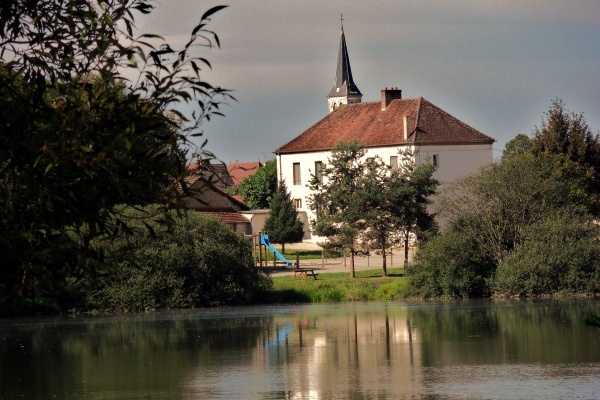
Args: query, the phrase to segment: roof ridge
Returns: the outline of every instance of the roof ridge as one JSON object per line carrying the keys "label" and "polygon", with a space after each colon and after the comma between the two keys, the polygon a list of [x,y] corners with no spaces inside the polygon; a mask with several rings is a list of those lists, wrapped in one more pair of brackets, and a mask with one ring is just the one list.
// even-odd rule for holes
{"label": "roof ridge", "polygon": [[418,129],[421,118],[421,113],[423,101],[426,100],[421,96],[416,99],[417,101],[418,99],[417,112],[417,120],[415,124],[415,128],[413,138],[413,142],[417,142],[417,138],[419,130],[420,129]]}
{"label": "roof ridge", "polygon": [[423,101],[427,102],[427,103],[441,112],[450,118],[454,120],[459,124],[480,134],[491,140],[495,141],[496,140],[477,129],[466,123],[460,119],[454,116],[448,112],[444,110],[438,106],[427,100],[423,98]]}

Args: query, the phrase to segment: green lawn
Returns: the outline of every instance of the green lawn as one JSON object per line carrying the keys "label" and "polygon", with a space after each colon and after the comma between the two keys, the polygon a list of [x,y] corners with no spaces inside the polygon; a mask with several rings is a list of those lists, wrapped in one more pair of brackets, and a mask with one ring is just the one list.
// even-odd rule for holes
{"label": "green lawn", "polygon": [[334,273],[320,273],[317,280],[310,276],[304,281],[298,277],[294,280],[289,276],[273,277],[274,290],[270,294],[269,302],[278,303],[309,302],[336,302],[366,300],[395,300],[407,298],[407,280],[403,275],[403,268],[388,269],[388,276],[383,278],[381,269],[362,271],[356,271],[356,278],[352,279],[348,272]]}

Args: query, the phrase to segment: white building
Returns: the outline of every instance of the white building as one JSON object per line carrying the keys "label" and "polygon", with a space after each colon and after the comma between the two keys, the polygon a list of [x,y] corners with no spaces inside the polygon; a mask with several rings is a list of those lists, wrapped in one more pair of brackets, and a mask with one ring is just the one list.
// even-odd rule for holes
{"label": "white building", "polygon": [[335,83],[328,95],[329,114],[295,138],[275,151],[279,179],[285,181],[298,210],[307,212],[309,220],[315,217],[308,204],[310,190],[307,186],[312,173],[318,172],[322,165],[328,163],[333,148],[341,141],[345,142],[357,139],[367,150],[366,158],[379,156],[393,167],[398,166],[398,151],[408,149],[414,152],[416,165],[428,162],[434,163],[437,167],[434,177],[443,184],[448,183],[477,171],[482,166],[493,161],[492,146],[495,140],[464,123],[423,98],[402,99],[401,90],[394,88],[381,90],[381,101],[361,103],[362,95],[353,81],[343,28],[342,27]]}

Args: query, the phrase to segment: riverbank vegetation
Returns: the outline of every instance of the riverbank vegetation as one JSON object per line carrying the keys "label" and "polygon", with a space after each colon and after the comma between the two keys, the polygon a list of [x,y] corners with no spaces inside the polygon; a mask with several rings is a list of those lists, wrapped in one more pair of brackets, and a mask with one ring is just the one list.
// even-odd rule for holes
{"label": "riverbank vegetation", "polygon": [[403,276],[404,268],[390,268],[387,272],[387,276],[383,276],[381,269],[356,271],[354,280],[346,272],[330,273],[319,273],[317,281],[309,276],[306,280],[298,279],[292,280],[290,276],[272,277],[273,288],[264,300],[270,303],[285,303],[308,302],[318,303],[352,301],[376,300],[381,301],[402,299],[408,297],[408,281]]}
{"label": "riverbank vegetation", "polygon": [[186,308],[221,305],[242,305],[257,302],[262,295],[271,288],[271,280],[254,267],[250,242],[214,218],[190,212],[179,215],[175,212],[168,214],[175,221],[170,229],[166,230],[157,223],[146,221],[145,214],[159,212],[158,208],[152,206],[142,210],[130,208],[125,212],[126,217],[135,220],[130,223],[132,234],[115,239],[98,239],[96,244],[98,249],[106,254],[101,266],[107,266],[102,274],[80,281],[75,287],[75,298],[84,303],[72,305],[68,308],[111,310],[141,310],[167,308]]}
{"label": "riverbank vegetation", "polygon": [[449,185],[439,196],[439,216],[447,222],[445,230],[422,247],[417,256],[417,262],[409,269],[411,295],[419,297],[541,296],[595,294],[600,292],[600,229],[598,223],[600,186],[598,181],[600,160],[600,135],[592,135],[581,115],[569,113],[561,101],[555,100],[540,128],[536,129],[532,139],[522,134],[507,144],[504,156],[473,175]]}
{"label": "riverbank vegetation", "polygon": [[[177,46],[154,34],[138,34],[136,17],[153,12],[153,0],[122,1],[52,0],[25,1],[5,0],[0,3],[0,224],[0,252],[2,259],[0,274],[0,311],[18,312],[41,302],[58,303],[68,281],[94,277],[94,267],[104,254],[94,247],[95,240],[107,236],[117,238],[132,230],[120,213],[120,204],[132,206],[159,203],[163,217],[145,216],[168,224],[168,211],[182,208],[181,197],[188,192],[185,180],[187,157],[213,158],[204,146],[193,145],[191,139],[202,135],[204,122],[220,114],[219,105],[232,99],[230,92],[201,79],[200,70],[212,67],[201,51],[219,46],[219,38],[208,26],[210,19],[225,6],[213,7],[197,18],[198,24],[191,29],[189,39]],[[190,113],[184,115],[178,110],[184,103]]]}

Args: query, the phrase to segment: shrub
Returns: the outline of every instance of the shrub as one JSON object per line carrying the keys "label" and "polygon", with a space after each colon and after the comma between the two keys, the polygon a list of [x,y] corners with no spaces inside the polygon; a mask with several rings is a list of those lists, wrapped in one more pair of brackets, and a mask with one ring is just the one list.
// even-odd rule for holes
{"label": "shrub", "polygon": [[477,243],[453,231],[449,231],[433,238],[419,251],[414,265],[407,271],[410,275],[408,292],[410,296],[429,298],[434,297],[481,297],[489,294],[488,279],[493,271],[494,265],[492,258],[481,249]]}
{"label": "shrub", "polygon": [[598,239],[600,232],[599,226],[591,223],[589,218],[564,211],[553,214],[526,229],[524,243],[516,248],[499,264],[493,284],[494,292],[498,294],[531,296],[582,293],[597,293],[600,289],[600,243]]}
{"label": "shrub", "polygon": [[[250,244],[243,236],[231,231],[216,219],[190,212],[181,216],[172,213],[175,223],[170,231],[161,230],[158,224],[139,221],[139,229],[134,229],[132,235],[115,240],[100,241],[96,244],[106,255],[105,262],[109,267],[109,272],[95,279],[83,282],[82,287],[86,292],[87,307],[105,309],[139,310],[162,308],[175,308],[220,305],[246,304],[254,302],[271,286],[271,280],[254,268]],[[132,208],[125,212],[126,216],[133,219],[138,214]],[[143,224],[149,224],[155,234],[145,228]]]}

